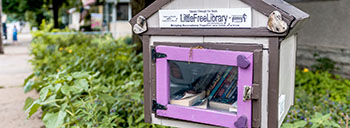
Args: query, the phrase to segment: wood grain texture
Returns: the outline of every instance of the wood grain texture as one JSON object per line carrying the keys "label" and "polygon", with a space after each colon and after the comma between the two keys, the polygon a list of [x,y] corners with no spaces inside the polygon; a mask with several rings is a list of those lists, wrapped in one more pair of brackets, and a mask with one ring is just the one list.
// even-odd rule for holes
{"label": "wood grain texture", "polygon": [[279,43],[279,38],[270,38],[269,45],[269,75],[268,94],[268,128],[278,128],[278,109],[279,91],[279,55],[280,57],[279,47],[280,41]]}
{"label": "wood grain texture", "polygon": [[150,123],[152,122],[151,118],[152,108],[151,90],[150,83],[150,60],[151,62],[150,53],[149,40],[149,36],[142,36],[143,48],[143,67],[144,73],[143,71],[144,79],[144,114],[145,122]]}

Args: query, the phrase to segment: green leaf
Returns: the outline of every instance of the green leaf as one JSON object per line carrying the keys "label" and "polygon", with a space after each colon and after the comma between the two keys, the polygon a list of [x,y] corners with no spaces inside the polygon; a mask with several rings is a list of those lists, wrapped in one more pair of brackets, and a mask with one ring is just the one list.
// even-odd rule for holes
{"label": "green leaf", "polygon": [[129,126],[132,126],[133,122],[133,116],[129,116],[127,119],[127,122]]}
{"label": "green leaf", "polygon": [[25,83],[24,88],[24,92],[26,93],[32,90],[33,89],[32,86],[36,83],[33,81],[29,81]]}
{"label": "green leaf", "polygon": [[73,78],[78,79],[84,78],[88,78],[89,74],[90,73],[84,72],[76,72],[72,74]]}
{"label": "green leaf", "polygon": [[46,127],[49,128],[56,128],[62,125],[63,123],[64,125],[64,118],[66,117],[67,113],[65,111],[61,110],[61,111],[54,113],[49,113],[45,114],[44,119],[43,117],[43,121]]}
{"label": "green leaf", "polygon": [[107,113],[108,112],[108,108],[105,106],[99,106],[98,109],[102,111]]}
{"label": "green leaf", "polygon": [[294,127],[300,128],[304,128],[307,123],[307,122],[303,120],[299,120],[301,121],[298,121],[294,123],[293,122]]}
{"label": "green leaf", "polygon": [[101,99],[102,100],[108,103],[114,103],[116,100],[117,99],[112,96],[105,94],[99,94],[99,96]]}
{"label": "green leaf", "polygon": [[290,123],[283,123],[282,128],[293,128],[293,125]]}
{"label": "green leaf", "polygon": [[81,89],[85,91],[87,91],[89,87],[88,81],[85,79],[80,79],[74,82],[74,86]]}
{"label": "green leaf", "polygon": [[24,81],[24,85],[26,85],[28,81],[32,79],[33,77],[34,79],[35,74],[33,73],[29,75]]}
{"label": "green leaf", "polygon": [[48,89],[51,87],[48,86],[46,87],[41,90],[40,90],[39,94],[41,102],[42,100],[43,102],[46,98],[50,90]]}
{"label": "green leaf", "polygon": [[34,100],[30,97],[28,97],[25,102],[25,104],[23,108],[23,110],[26,110],[33,104]]}
{"label": "green leaf", "polygon": [[135,123],[138,123],[144,119],[144,114],[140,114],[142,115],[136,119]]}
{"label": "green leaf", "polygon": [[36,111],[37,113],[38,108],[42,107],[41,106],[39,103],[39,100],[35,100],[37,101],[34,101],[26,111],[27,113],[28,111],[28,115],[27,118],[30,118]]}
{"label": "green leaf", "polygon": [[64,95],[68,96],[72,96],[70,94],[71,89],[72,88],[67,85],[63,85],[61,89],[61,91]]}
{"label": "green leaf", "polygon": [[61,89],[62,85],[60,82],[59,84],[55,84],[54,88],[56,93]]}

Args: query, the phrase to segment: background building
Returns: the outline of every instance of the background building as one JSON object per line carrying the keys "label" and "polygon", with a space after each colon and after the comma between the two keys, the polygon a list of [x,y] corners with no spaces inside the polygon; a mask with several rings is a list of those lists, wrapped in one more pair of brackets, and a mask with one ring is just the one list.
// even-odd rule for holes
{"label": "background building", "polygon": [[[91,6],[90,12],[95,14],[99,14],[103,15],[102,26],[100,30],[101,31],[107,31],[112,33],[114,38],[124,37],[127,36],[131,36],[132,33],[131,26],[128,22],[131,18],[131,9],[130,0],[106,0],[103,5],[97,5]],[[78,9],[72,8],[74,9],[70,9],[69,14],[70,12],[69,19],[69,28],[77,30],[79,30],[80,22],[79,24],[80,16],[80,9]]]}
{"label": "background building", "polygon": [[[334,72],[346,77],[350,77],[350,24],[350,7],[349,9],[350,1],[348,0],[289,0],[287,1],[304,11],[308,13],[311,17],[307,23],[303,26],[299,32],[298,45],[298,58],[297,64],[303,66],[310,66],[315,64],[318,57],[314,57],[314,55],[318,55],[320,57],[325,57],[330,59],[336,62],[336,67],[340,68]],[[320,61],[327,63],[326,58]]]}

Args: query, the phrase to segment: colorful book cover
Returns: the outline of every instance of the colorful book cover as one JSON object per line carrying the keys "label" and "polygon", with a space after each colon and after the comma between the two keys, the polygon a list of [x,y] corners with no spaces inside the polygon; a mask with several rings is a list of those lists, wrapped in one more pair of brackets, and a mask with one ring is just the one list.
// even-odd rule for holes
{"label": "colorful book cover", "polygon": [[209,86],[207,90],[207,92],[206,96],[209,96],[211,92],[214,88],[216,85],[220,80],[226,68],[226,65],[225,67],[221,67],[218,69],[220,69],[212,82]]}
{"label": "colorful book cover", "polygon": [[[237,95],[238,91],[234,91],[232,94],[232,96],[228,99],[230,99],[230,103],[233,103],[237,101]],[[236,85],[235,90],[237,90],[237,86]]]}
{"label": "colorful book cover", "polygon": [[224,90],[222,91],[221,91],[223,87],[224,89],[225,82],[229,76],[232,70],[230,70],[230,72],[221,79],[225,79],[224,80],[221,84],[221,81],[219,85],[218,84],[219,88],[218,89],[213,96],[214,98],[218,96],[217,95],[221,92],[222,95]]}
{"label": "colorful book cover", "polygon": [[231,82],[233,81],[234,77],[235,69],[232,69],[221,86],[219,89],[219,91],[213,96],[216,97],[221,97],[224,93],[229,87]]}
{"label": "colorful book cover", "polygon": [[208,98],[210,100],[211,100],[221,86],[227,76],[232,69],[232,67],[228,67],[225,73],[218,83],[215,87],[211,92]]}
{"label": "colorful book cover", "polygon": [[237,86],[237,82],[238,78],[237,75],[239,74],[236,74],[236,76],[232,82],[230,86],[230,90],[229,88],[228,91],[224,96],[224,98],[228,98],[231,93],[232,93],[233,89]]}
{"label": "colorful book cover", "polygon": [[233,96],[236,91],[237,93],[237,87],[236,85],[228,97],[230,99],[232,96],[232,94]]}
{"label": "colorful book cover", "polygon": [[[225,91],[223,95],[222,94],[221,98],[226,98],[226,97],[229,93],[236,85],[236,78],[234,78],[233,81],[232,80],[229,86]],[[236,74],[232,75],[235,77],[238,75]]]}
{"label": "colorful book cover", "polygon": [[226,98],[225,97],[230,90],[234,84],[234,80],[236,79],[237,75],[237,70],[232,70],[232,72],[230,76],[229,76],[225,82],[225,90],[223,94],[219,96],[221,96],[222,98]]}

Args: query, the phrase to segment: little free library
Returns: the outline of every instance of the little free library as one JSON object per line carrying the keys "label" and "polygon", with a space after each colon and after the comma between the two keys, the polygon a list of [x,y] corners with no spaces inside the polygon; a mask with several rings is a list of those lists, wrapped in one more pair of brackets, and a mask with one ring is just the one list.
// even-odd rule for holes
{"label": "little free library", "polygon": [[209,128],[218,127],[241,128],[278,128],[282,123],[289,109],[294,104],[294,89],[297,37],[297,31],[309,17],[309,15],[282,0],[157,0],[130,20],[134,32],[142,39],[144,64],[144,110],[146,122],[168,126],[190,128]]}

